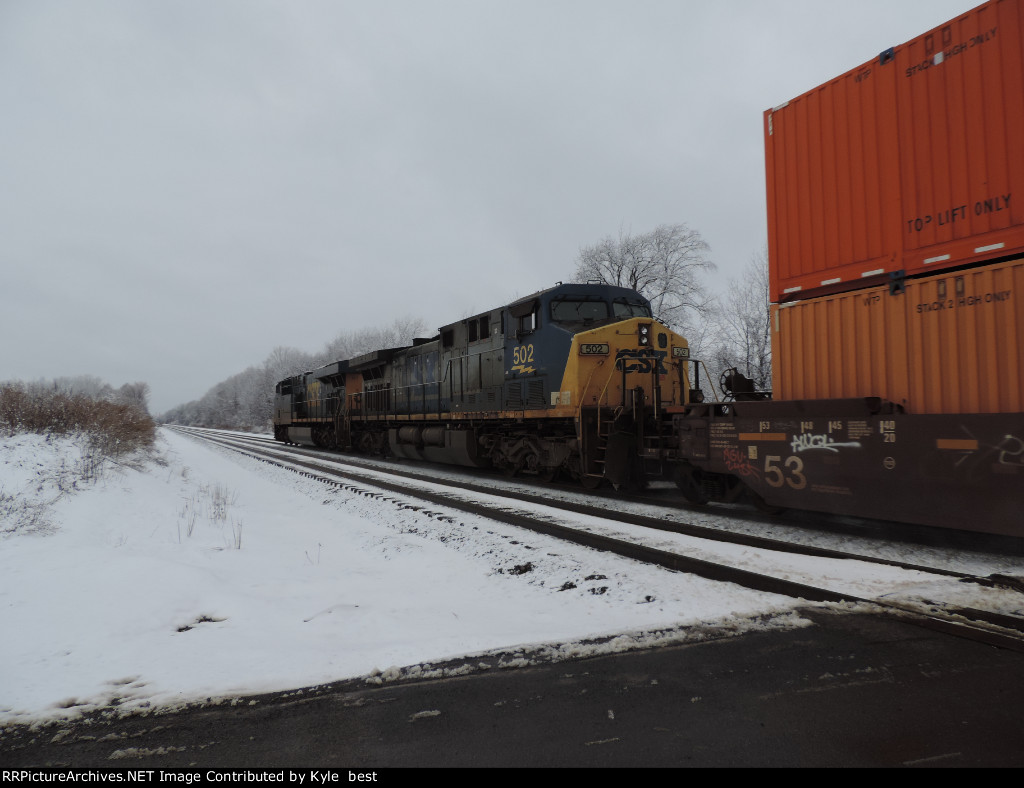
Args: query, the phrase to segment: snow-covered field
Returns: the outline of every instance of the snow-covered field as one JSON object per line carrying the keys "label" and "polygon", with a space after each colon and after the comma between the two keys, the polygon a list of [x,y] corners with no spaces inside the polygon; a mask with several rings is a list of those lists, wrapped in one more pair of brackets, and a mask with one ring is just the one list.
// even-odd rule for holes
{"label": "snow-covered field", "polygon": [[533,649],[564,657],[657,643],[772,626],[800,626],[791,601],[655,568],[468,516],[448,517],[408,508],[391,500],[332,489],[264,464],[226,454],[162,429],[158,462],[139,469],[108,464],[97,483],[76,484],[73,466],[81,455],[73,443],[27,434],[0,441],[0,639],[0,723],[26,722],[78,714],[113,704],[124,710],[148,709],[204,699],[287,689],[361,676],[375,683],[397,674],[395,668],[473,655],[472,665],[500,663],[489,650],[526,654]]}
{"label": "snow-covered field", "polygon": [[[83,483],[90,460],[74,442],[23,434],[0,443],[0,724],[70,717],[99,709],[150,710],[213,698],[223,699],[360,677],[371,683],[434,674],[440,661],[450,673],[526,664],[532,659],[560,659],[808,623],[794,610],[799,602],[661,569],[430,505],[421,508],[367,488],[332,487],[163,429],[156,458],[145,464],[108,464]],[[522,508],[570,525],[869,598],[914,603],[925,599],[1024,615],[1024,594],[875,564],[774,553],[559,512],[534,504]],[[995,556],[823,535],[814,538],[825,546],[986,574],[1024,575],[1020,556]],[[701,514],[708,525],[728,526],[726,515]],[[488,498],[460,491],[458,497]],[[767,530],[787,531],[784,522]]]}

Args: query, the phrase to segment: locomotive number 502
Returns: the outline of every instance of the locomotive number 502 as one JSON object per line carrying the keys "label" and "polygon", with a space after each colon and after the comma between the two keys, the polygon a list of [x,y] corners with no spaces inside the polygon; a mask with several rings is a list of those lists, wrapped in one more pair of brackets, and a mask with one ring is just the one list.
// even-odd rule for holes
{"label": "locomotive number 502", "polygon": [[532,363],[534,359],[534,347],[531,343],[527,345],[515,347],[513,350],[513,364],[518,365],[523,364]]}

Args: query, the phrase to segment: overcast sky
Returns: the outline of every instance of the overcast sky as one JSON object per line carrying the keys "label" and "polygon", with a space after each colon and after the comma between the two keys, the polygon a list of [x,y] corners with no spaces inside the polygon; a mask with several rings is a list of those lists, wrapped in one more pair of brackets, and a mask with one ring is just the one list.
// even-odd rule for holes
{"label": "overcast sky", "polygon": [[112,385],[148,381],[154,413],[197,398],[222,379],[260,362],[279,344],[314,352],[339,333],[417,315],[434,327],[571,278],[579,248],[623,229],[641,233],[663,223],[684,222],[704,234],[723,283],[738,273],[766,239],[761,113],[975,6],[971,0],[701,0],[0,0],[0,380],[96,374]]}

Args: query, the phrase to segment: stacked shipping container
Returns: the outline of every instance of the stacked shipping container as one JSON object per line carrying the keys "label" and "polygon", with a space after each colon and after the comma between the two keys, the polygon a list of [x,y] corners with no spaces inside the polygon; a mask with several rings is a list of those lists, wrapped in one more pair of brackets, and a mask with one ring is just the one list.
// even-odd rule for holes
{"label": "stacked shipping container", "polygon": [[994,0],[782,106],[765,113],[771,299],[776,305],[772,319],[776,399],[805,399],[879,396],[898,403],[911,413],[995,413],[1024,411],[1024,303],[1020,302],[1024,280],[1024,81],[1024,0]]}
{"label": "stacked shipping container", "polygon": [[1016,260],[906,282],[906,292],[891,296],[887,285],[773,307],[774,388],[786,399],[828,399],[880,396],[904,407],[908,412],[938,414],[1024,412],[1024,313],[1019,294],[1024,293],[1024,261]]}

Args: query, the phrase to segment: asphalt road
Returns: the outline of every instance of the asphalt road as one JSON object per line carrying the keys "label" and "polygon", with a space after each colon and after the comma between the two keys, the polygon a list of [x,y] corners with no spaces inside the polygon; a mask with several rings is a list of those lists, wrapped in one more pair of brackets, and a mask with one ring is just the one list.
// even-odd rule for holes
{"label": "asphalt road", "polygon": [[210,767],[336,767],[364,769],[400,767],[597,767],[907,766],[914,767],[1024,766],[1024,655],[926,630],[882,616],[814,614],[814,627],[505,671],[490,670],[467,677],[372,687],[360,682],[341,683],[312,693],[260,696],[258,702],[195,708],[183,712],[39,729],[6,729],[0,739],[0,756],[5,768],[25,766]]}

